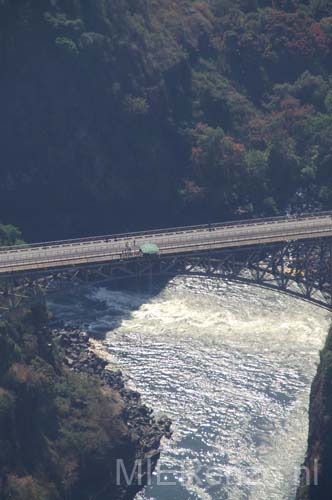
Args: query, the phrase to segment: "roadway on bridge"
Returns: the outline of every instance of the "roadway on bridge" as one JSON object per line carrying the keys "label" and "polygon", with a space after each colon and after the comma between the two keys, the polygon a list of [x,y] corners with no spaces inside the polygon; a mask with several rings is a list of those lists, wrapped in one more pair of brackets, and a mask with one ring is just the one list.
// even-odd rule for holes
{"label": "roadway on bridge", "polygon": [[332,237],[332,215],[327,213],[322,215],[302,217],[298,219],[292,218],[286,218],[279,220],[265,219],[261,221],[227,224],[219,224],[211,226],[201,226],[153,232],[145,232],[82,240],[73,240],[69,242],[54,242],[35,245],[7,248],[0,248],[0,275],[65,267],[126,259],[136,259],[141,257],[139,247],[144,243],[153,243],[157,244],[162,255],[199,252],[226,248],[250,246],[259,244],[328,237]]}

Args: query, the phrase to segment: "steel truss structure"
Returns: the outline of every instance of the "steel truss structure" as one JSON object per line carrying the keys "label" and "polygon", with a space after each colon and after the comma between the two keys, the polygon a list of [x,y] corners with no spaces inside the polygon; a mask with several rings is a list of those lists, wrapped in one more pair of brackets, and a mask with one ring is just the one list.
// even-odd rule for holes
{"label": "steel truss structure", "polygon": [[190,254],[162,255],[148,257],[124,258],[120,260],[93,265],[68,267],[64,269],[51,269],[41,272],[11,274],[0,279],[0,314],[20,306],[28,301],[37,300],[52,292],[57,292],[74,284],[82,286],[106,283],[116,280],[146,278],[152,283],[154,276],[173,276],[178,275],[215,277],[220,279],[254,284],[266,287],[296,296],[332,310],[332,238],[320,238],[238,248],[229,248],[217,251],[213,250]]}

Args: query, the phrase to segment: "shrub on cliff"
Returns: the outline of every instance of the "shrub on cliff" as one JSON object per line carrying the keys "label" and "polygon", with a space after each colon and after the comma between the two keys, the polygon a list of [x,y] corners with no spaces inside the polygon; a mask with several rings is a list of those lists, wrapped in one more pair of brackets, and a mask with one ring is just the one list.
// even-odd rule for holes
{"label": "shrub on cliff", "polygon": [[88,499],[98,492],[103,491],[99,498],[104,499],[115,493],[115,458],[129,458],[134,446],[130,434],[122,418],[123,403],[119,395],[110,389],[101,386],[96,378],[70,372],[63,366],[61,352],[54,343],[45,322],[47,316],[44,308],[38,306],[13,319],[1,322],[0,330],[0,500],[55,500],[69,497],[75,500]]}
{"label": "shrub on cliff", "polygon": [[23,244],[22,235],[20,230],[16,227],[12,225],[8,225],[0,224],[0,246],[10,246],[14,245]]}

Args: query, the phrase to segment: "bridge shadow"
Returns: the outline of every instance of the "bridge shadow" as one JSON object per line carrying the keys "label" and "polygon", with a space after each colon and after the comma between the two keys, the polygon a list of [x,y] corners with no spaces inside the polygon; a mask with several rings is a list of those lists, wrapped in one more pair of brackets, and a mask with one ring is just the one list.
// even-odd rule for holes
{"label": "bridge shadow", "polygon": [[173,276],[154,276],[153,284],[146,278],[123,280],[116,282],[112,281],[107,283],[72,286],[67,289],[47,296],[47,303],[52,316],[50,323],[54,328],[67,327],[85,330],[93,337],[103,341],[109,332],[118,328],[123,321],[130,319],[133,313],[160,293],[167,285]]}
{"label": "bridge shadow", "polygon": [[293,296],[325,308],[331,310],[330,304],[325,303],[321,300],[312,296],[308,298],[300,291],[291,288],[281,289],[277,282],[269,281],[258,282],[252,279],[233,275],[229,276],[206,271],[195,271],[186,273],[170,273],[166,275],[155,275],[152,284],[148,277],[134,278],[105,282],[99,284],[73,285],[64,290],[55,293],[47,297],[49,308],[53,315],[51,325],[55,327],[72,327],[88,331],[91,336],[100,340],[104,340],[109,332],[120,327],[123,321],[131,319],[133,312],[156,297],[167,285],[171,279],[177,276],[199,277],[203,279],[207,277],[222,280],[226,282],[239,282],[247,285],[256,286],[272,290],[276,293],[281,293]]}

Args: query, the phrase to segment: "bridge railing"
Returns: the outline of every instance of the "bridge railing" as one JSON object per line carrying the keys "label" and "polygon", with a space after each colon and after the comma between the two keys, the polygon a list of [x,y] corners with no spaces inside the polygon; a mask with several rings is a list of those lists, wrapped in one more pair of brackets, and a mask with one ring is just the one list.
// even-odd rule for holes
{"label": "bridge railing", "polygon": [[247,219],[235,221],[189,226],[175,227],[169,228],[135,232],[123,233],[93,237],[82,238],[66,240],[60,240],[13,246],[0,247],[0,253],[9,251],[17,252],[28,249],[40,249],[68,245],[74,245],[91,244],[106,241],[104,242],[140,238],[148,236],[166,235],[170,233],[180,233],[205,231],[211,229],[220,229],[228,227],[236,227],[254,225],[266,224],[285,221],[296,220],[301,220],[319,218],[332,217],[332,212],[326,211],[324,212],[318,212],[299,215],[282,216],[266,218]]}
{"label": "bridge railing", "polygon": [[[103,244],[90,245],[86,247],[73,248],[71,252],[64,253],[63,247],[54,247],[49,255],[45,246],[44,251],[39,247],[36,251],[31,253],[25,252],[19,256],[16,252],[11,252],[6,258],[6,262],[2,264],[0,274],[32,269],[36,270],[44,268],[51,268],[97,263],[106,260],[110,261],[131,259],[140,256],[139,248],[127,249],[120,241],[116,246],[109,247],[106,242]],[[274,237],[273,228],[269,228],[264,234],[253,234],[247,229],[240,235],[236,236],[232,233],[220,239],[214,231],[209,232],[209,238],[205,238],[204,241],[198,237],[194,238],[192,233],[183,233],[176,242],[165,234],[160,248],[160,253],[164,255],[176,252],[187,252],[189,248],[192,251],[215,249],[218,245],[235,243],[235,246],[251,245],[257,239],[259,243],[263,243]],[[324,232],[331,234],[332,228],[320,229],[315,231],[321,236]],[[303,231],[292,235],[298,237],[303,236]]]}

